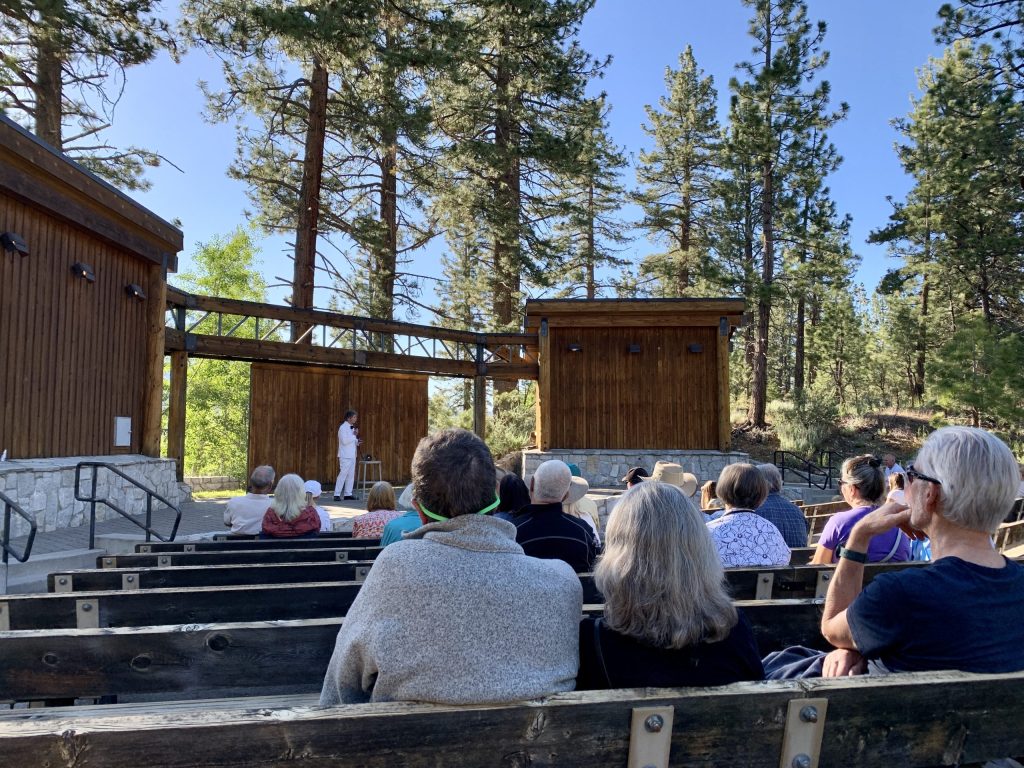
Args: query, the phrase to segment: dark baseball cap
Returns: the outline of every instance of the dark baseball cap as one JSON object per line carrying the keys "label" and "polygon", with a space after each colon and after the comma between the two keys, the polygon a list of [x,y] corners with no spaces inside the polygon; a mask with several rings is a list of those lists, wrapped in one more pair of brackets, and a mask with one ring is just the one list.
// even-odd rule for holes
{"label": "dark baseball cap", "polygon": [[622,481],[628,484],[639,482],[641,478],[648,477],[650,476],[648,471],[643,467],[637,466],[639,467],[630,468],[622,479]]}

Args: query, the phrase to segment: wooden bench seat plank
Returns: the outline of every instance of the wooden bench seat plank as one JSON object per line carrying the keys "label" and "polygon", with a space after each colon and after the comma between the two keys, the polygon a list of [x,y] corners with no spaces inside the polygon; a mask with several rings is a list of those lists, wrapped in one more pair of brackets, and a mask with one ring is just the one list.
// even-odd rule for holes
{"label": "wooden bench seat plank", "polygon": [[790,701],[827,698],[819,765],[853,768],[886,765],[917,767],[971,763],[1024,753],[1024,730],[1017,725],[1024,702],[1024,675],[969,675],[945,672],[857,678],[737,684],[709,689],[630,689],[562,694],[534,702],[460,707],[391,703],[322,708],[300,705],[277,709],[247,700],[233,706],[178,708],[165,712],[152,708],[118,717],[63,716],[63,709],[22,720],[0,720],[0,753],[9,765],[145,765],[149,768],[272,766],[414,766],[538,765],[561,767],[628,764],[631,712],[636,707],[667,706],[674,710],[670,761],[671,765],[742,765],[751,768],[778,768]]}
{"label": "wooden bench seat plank", "polygon": [[153,542],[136,545],[136,553],[161,553],[184,552],[188,548],[195,552],[210,551],[226,551],[260,549],[300,549],[305,548],[346,549],[364,547],[380,547],[380,538],[358,538],[321,535],[317,538],[261,539],[254,537],[244,537],[198,541]]}
{"label": "wooden bench seat plank", "polygon": [[[160,694],[170,698],[196,698],[206,696],[241,695],[246,692],[293,693],[319,691],[343,618],[328,618],[281,621],[225,622],[113,629],[0,631],[0,699],[17,701],[133,694]],[[796,644],[827,648],[819,632],[821,606],[813,600],[736,602],[750,620],[763,653]],[[598,615],[604,610],[602,605],[586,605],[587,615]]]}
{"label": "wooden bench seat plank", "polygon": [[247,564],[299,562],[336,562],[338,552],[346,552],[349,560],[373,560],[382,552],[381,547],[345,548],[318,548],[259,550],[246,550],[223,552],[179,552],[102,556],[97,558],[97,567],[130,568],[188,565]]}

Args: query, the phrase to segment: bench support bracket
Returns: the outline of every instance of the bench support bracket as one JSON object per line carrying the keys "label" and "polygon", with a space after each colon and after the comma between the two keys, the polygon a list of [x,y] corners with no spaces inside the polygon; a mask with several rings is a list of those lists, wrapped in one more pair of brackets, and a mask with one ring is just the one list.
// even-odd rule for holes
{"label": "bench support bracket", "polygon": [[789,701],[786,722],[780,768],[818,768],[823,734],[829,699],[820,699],[795,699]]}
{"label": "bench support bracket", "polygon": [[639,707],[632,710],[628,768],[668,768],[672,734],[674,709],[671,705],[661,707]]}

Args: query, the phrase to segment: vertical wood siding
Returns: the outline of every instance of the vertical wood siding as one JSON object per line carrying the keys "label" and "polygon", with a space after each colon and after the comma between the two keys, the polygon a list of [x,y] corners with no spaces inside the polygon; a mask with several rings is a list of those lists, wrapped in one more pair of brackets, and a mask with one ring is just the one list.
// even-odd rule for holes
{"label": "vertical wood siding", "polygon": [[360,437],[364,441],[359,450],[360,457],[368,453],[381,460],[384,478],[394,484],[408,482],[412,456],[419,441],[427,432],[428,376],[331,369],[321,367],[254,363],[251,367],[250,421],[248,458],[250,471],[260,463],[274,466],[278,476],[294,472],[306,479],[319,479],[330,491],[338,472],[337,449],[337,431],[346,410],[353,409],[359,412]]}
{"label": "vertical wood siding", "polygon": [[[147,361],[146,302],[130,297],[125,290],[127,283],[140,284],[149,298],[156,295],[161,270],[75,226],[58,220],[35,208],[0,193],[0,231],[14,231],[23,237],[31,249],[28,258],[0,251],[0,451],[7,449],[11,458],[22,458],[140,452],[145,412],[144,393]],[[114,449],[114,416],[131,416],[133,431],[131,448]],[[93,284],[71,274],[71,265],[79,260],[94,267],[97,279]]]}
{"label": "vertical wood siding", "polygon": [[[550,329],[550,423],[543,427],[551,433],[545,441],[552,448],[669,449],[689,450],[719,448],[718,400],[717,327],[610,327],[584,328],[554,327]],[[569,344],[581,344],[582,352],[567,352]],[[629,344],[640,344],[640,353],[629,353]],[[703,349],[698,354],[687,350],[694,343]]]}

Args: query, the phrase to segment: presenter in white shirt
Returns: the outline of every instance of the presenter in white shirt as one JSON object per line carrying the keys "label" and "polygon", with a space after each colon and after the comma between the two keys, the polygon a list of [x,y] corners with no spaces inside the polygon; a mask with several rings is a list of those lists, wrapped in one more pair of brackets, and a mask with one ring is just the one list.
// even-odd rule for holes
{"label": "presenter in white shirt", "polygon": [[354,500],[353,489],[357,456],[357,446],[362,443],[358,438],[358,431],[355,425],[359,415],[355,410],[350,410],[345,413],[343,421],[338,430],[338,447],[339,473],[337,478],[333,497],[335,501],[341,500],[343,490],[345,500]]}

